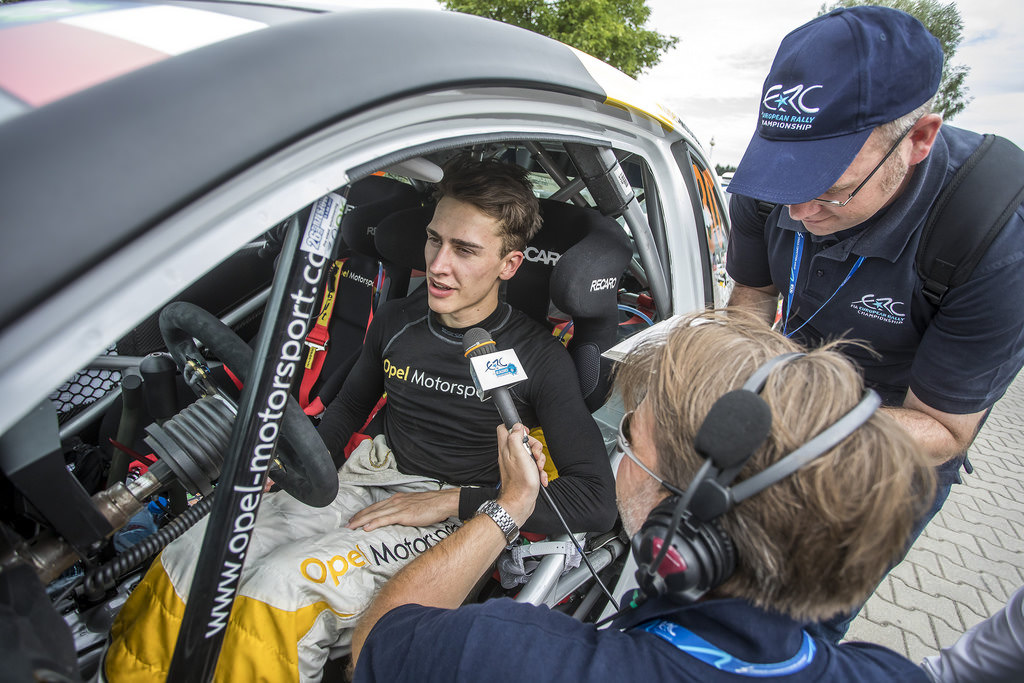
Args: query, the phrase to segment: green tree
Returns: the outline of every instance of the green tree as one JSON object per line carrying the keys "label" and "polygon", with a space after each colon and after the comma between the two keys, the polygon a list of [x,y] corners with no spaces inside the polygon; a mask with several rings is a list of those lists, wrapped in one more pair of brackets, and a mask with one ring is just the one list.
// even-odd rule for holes
{"label": "green tree", "polygon": [[518,26],[553,38],[590,54],[634,77],[658,63],[662,54],[678,43],[679,37],[664,35],[644,27],[651,13],[644,0],[441,0],[446,9],[482,16]]}
{"label": "green tree", "polygon": [[819,12],[819,16],[839,7],[850,7],[860,5],[876,5],[889,7],[906,12],[917,18],[940,42],[945,58],[941,82],[936,97],[934,111],[941,113],[946,120],[950,120],[957,114],[964,110],[972,98],[967,96],[968,89],[963,85],[970,69],[966,65],[953,65],[953,59],[963,39],[963,24],[958,8],[953,0],[945,4],[937,0],[835,0],[834,2],[823,4]]}
{"label": "green tree", "polygon": [[737,167],[732,165],[722,165],[716,163],[715,166],[716,174],[721,177],[724,173],[737,171]]}

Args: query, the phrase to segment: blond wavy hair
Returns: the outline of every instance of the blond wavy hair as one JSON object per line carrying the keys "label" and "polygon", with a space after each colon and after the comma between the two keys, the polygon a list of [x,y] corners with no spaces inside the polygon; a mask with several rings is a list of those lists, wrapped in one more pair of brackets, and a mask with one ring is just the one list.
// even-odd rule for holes
{"label": "blond wavy hair", "polygon": [[[720,519],[735,545],[738,565],[733,575],[712,593],[712,597],[737,597],[803,621],[821,620],[862,603],[903,551],[914,521],[928,509],[934,489],[934,471],[927,458],[905,430],[887,414],[878,410],[861,428],[830,451],[783,480],[737,505]],[[658,455],[657,473],[680,488],[687,486],[703,461],[694,448],[694,437],[713,403],[722,395],[741,386],[762,363],[779,354],[805,350],[745,312],[733,311],[696,314],[674,326],[667,336],[641,345],[617,367],[614,380],[628,411],[645,402],[655,425],[653,440]],[[750,459],[737,478],[737,483],[767,468],[828,427],[861,401],[864,385],[858,368],[830,343],[772,371],[761,395],[772,411],[772,429],[767,440]]]}

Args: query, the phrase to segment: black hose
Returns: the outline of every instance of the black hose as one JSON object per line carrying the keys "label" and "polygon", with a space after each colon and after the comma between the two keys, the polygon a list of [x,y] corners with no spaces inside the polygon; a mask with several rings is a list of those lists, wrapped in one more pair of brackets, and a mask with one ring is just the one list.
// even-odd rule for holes
{"label": "black hose", "polygon": [[[142,403],[142,378],[137,372],[124,372],[121,382],[122,411],[117,432],[117,439],[119,443],[129,448],[133,447],[138,430]],[[107,480],[107,488],[117,483],[123,483],[128,474],[129,462],[127,454],[119,448],[114,448]]]}
{"label": "black hose", "polygon": [[117,578],[133,569],[177,538],[203,518],[211,510],[213,499],[212,493],[190,507],[161,529],[132,546],[108,562],[89,572],[84,581],[85,590],[91,593],[99,590],[104,591],[113,586]]}

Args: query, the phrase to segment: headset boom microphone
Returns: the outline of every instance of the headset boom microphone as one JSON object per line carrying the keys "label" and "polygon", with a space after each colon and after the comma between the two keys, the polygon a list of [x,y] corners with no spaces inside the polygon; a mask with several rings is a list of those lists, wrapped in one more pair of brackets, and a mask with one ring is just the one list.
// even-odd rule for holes
{"label": "headset boom microphone", "polygon": [[766,403],[751,391],[736,390],[723,395],[713,404],[695,437],[695,448],[719,469],[724,471],[744,462],[751,453],[761,445],[771,431],[771,413]]}

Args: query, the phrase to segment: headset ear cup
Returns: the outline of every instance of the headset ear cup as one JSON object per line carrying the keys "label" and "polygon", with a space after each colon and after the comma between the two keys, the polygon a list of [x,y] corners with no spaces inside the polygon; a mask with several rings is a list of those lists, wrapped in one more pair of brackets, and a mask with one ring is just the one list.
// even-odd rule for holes
{"label": "headset ear cup", "polygon": [[[661,502],[650,514],[641,529],[630,541],[638,567],[636,577],[638,585],[648,598],[664,596],[678,603],[687,604],[694,602],[710,590],[727,580],[735,569],[735,552],[733,544],[718,519],[705,523],[694,518],[685,510],[678,526],[674,531],[669,529],[677,499],[672,497]],[[651,567],[665,542],[672,544],[661,566],[651,572]]]}
{"label": "headset ear cup", "polygon": [[655,550],[655,538],[663,542],[670,535],[668,527],[671,521],[672,511],[678,501],[678,496],[671,496],[658,504],[649,514],[641,528],[631,539],[631,546],[638,568],[635,574],[638,586],[647,599],[659,597],[664,594],[667,588],[664,580],[656,571],[651,573],[650,568],[660,549],[660,542]]}
{"label": "headset ear cup", "polygon": [[729,579],[735,570],[736,563],[735,546],[733,542],[726,532],[719,519],[715,519],[703,526],[707,531],[707,539],[715,548],[711,553],[716,561],[714,574],[711,578],[707,590],[712,590]]}

